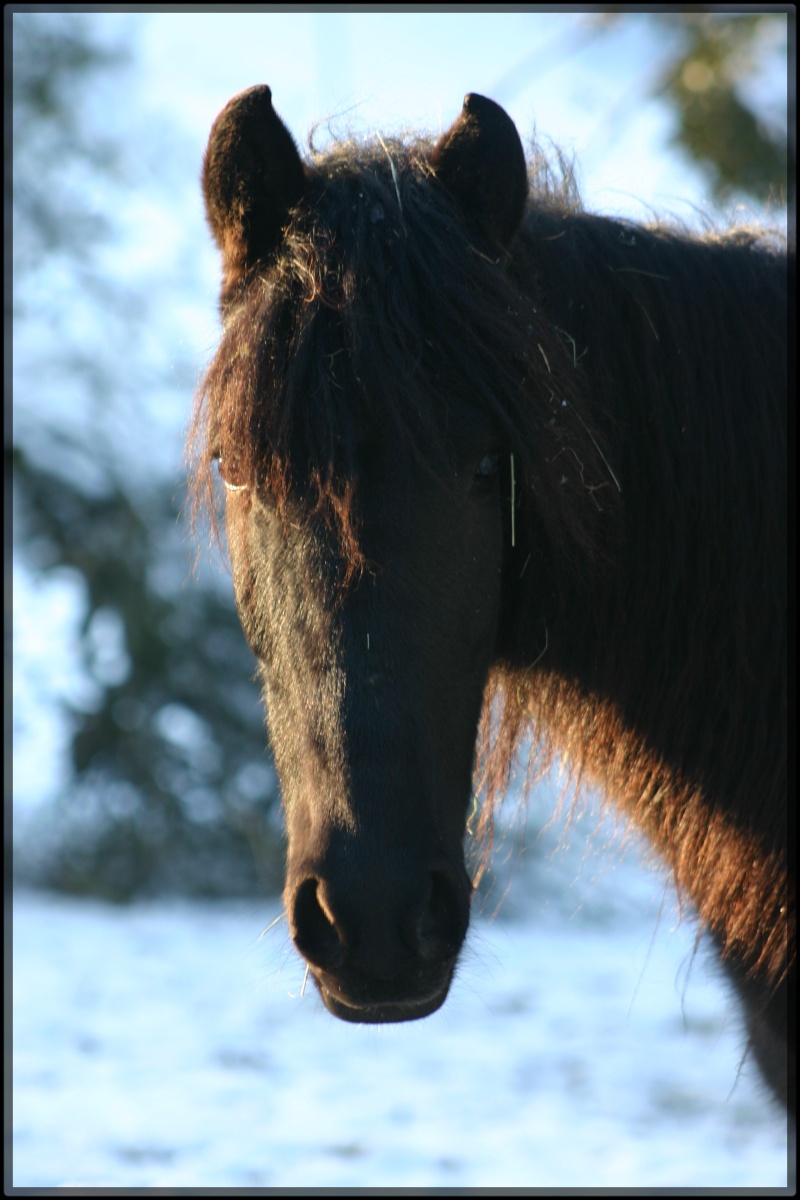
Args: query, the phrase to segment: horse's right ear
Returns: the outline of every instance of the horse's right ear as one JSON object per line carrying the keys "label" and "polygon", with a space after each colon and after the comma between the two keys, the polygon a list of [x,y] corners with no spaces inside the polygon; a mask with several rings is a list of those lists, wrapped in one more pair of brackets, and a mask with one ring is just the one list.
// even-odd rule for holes
{"label": "horse's right ear", "polygon": [[203,162],[202,184],[208,221],[223,258],[223,296],[239,282],[249,267],[268,256],[277,246],[290,209],[299,201],[305,189],[306,172],[292,137],[273,109],[270,87],[262,84],[238,94],[225,107],[214,122]]}
{"label": "horse's right ear", "polygon": [[493,101],[477,94],[468,94],[464,100],[462,111],[453,125],[440,139],[432,153],[431,162],[436,175],[458,202],[469,218],[478,224],[493,243],[505,247],[517,231],[524,214],[528,191],[528,179],[524,151],[515,125],[504,109]]}

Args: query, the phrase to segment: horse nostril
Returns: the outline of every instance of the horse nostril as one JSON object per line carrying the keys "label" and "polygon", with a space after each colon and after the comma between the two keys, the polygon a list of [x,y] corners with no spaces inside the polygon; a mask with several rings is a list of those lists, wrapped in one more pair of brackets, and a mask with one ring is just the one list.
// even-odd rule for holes
{"label": "horse nostril", "polygon": [[328,970],[338,968],[344,960],[344,951],[338,932],[323,907],[318,896],[319,880],[313,876],[306,879],[297,887],[290,914],[292,934],[296,947],[305,958],[315,966]]}
{"label": "horse nostril", "polygon": [[449,957],[457,953],[465,936],[468,919],[468,907],[461,904],[457,888],[448,875],[435,869],[432,873],[430,888],[426,904],[416,923],[416,938],[420,957],[431,961]]}

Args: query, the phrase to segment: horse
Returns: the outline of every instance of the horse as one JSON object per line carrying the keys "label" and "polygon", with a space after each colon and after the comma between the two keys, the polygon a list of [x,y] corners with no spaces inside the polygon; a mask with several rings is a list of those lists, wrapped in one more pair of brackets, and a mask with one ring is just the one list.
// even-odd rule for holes
{"label": "horse", "polygon": [[525,736],[541,769],[566,755],[575,787],[597,786],[662,855],[681,895],[689,895],[744,1006],[749,1046],[773,1094],[794,1113],[794,1035],[786,1019],[795,970],[794,855],[787,838],[787,296],[793,294],[794,251],[752,227],[704,234],[589,214],[566,180],[527,160],[516,127],[501,106],[474,93],[442,136],[347,140],[303,157],[274,109],[269,87],[256,86],[233,98],[213,123],[201,179],[209,225],[222,256],[221,340],[199,388],[192,431],[198,497],[210,501],[215,463],[225,486],[225,522],[236,602],[244,633],[258,661],[288,836],[284,903],[291,936],[331,1014],[348,1022],[381,1023],[422,1019],[444,1004],[467,931],[475,881],[465,866],[464,841],[475,787],[484,797],[483,834]]}

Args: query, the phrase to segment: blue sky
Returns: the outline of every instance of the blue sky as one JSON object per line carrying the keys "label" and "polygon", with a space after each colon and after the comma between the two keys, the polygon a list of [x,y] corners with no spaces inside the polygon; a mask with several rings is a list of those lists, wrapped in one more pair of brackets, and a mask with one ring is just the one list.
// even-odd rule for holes
{"label": "blue sky", "polygon": [[[650,14],[637,14],[600,36],[592,36],[591,18],[582,12],[456,12],[359,12],[229,12],[108,14],[95,20],[113,36],[129,28],[135,60],[136,108],[153,123],[172,122],[193,146],[197,173],[212,121],[232,95],[258,82],[271,85],[274,105],[302,148],[314,123],[322,122],[316,141],[324,141],[329,120],[334,133],[421,130],[435,133],[455,120],[466,92],[477,91],[501,102],[516,122],[524,143],[535,133],[544,146],[554,145],[575,161],[583,200],[589,210],[647,221],[656,216],[674,217],[695,228],[766,218],[747,198],[719,212],[702,171],[669,143],[676,126],[672,108],[649,95],[667,65],[676,42]],[[774,109],[787,110],[786,65],[774,43],[755,48],[762,69],[748,86]],[[197,175],[187,171],[190,186],[181,208],[181,222],[203,255],[205,280],[216,289],[217,265],[203,221]]]}
{"label": "blue sky", "polygon": [[[650,14],[638,14],[602,37],[590,38],[587,14],[570,12],[290,12],[108,14],[101,18],[112,32],[127,23],[133,32],[144,107],[174,118],[202,144],[215,114],[234,93],[257,82],[271,84],[275,105],[301,143],[313,122],[333,117],[359,131],[446,127],[458,113],[464,93],[477,90],[506,106],[525,139],[534,129],[577,157],[587,203],[592,208],[647,217],[652,209],[678,211],[686,202],[703,207],[709,201],[702,174],[667,146],[675,118],[666,106],[646,96],[668,59],[672,40]],[[786,109],[786,74],[763,46],[764,73],[754,86]]]}

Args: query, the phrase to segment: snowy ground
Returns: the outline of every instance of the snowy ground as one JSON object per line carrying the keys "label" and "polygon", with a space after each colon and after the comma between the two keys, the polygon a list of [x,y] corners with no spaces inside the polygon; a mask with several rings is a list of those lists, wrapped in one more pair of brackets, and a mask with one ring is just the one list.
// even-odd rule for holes
{"label": "snowy ground", "polygon": [[692,923],[679,920],[659,878],[632,859],[610,866],[601,853],[575,877],[574,857],[534,865],[520,865],[499,918],[476,915],[462,967],[444,1009],[424,1022],[385,1028],[346,1026],[327,1014],[311,986],[301,998],[303,972],[281,922],[260,941],[257,935],[279,912],[275,905],[153,903],[120,908],[22,892],[14,899],[14,1099],[13,1182],[15,1186],[152,1187],[600,1186],[779,1187],[786,1183],[786,1128],[741,1053],[738,1018],[703,951],[695,955]]}

